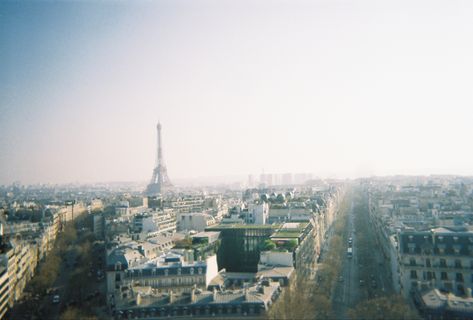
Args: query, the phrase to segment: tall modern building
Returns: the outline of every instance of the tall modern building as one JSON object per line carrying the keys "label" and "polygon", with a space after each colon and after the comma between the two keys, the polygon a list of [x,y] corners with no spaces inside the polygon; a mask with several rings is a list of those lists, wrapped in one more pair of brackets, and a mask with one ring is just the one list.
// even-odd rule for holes
{"label": "tall modern building", "polygon": [[165,188],[173,187],[170,181],[167,173],[167,169],[164,163],[163,158],[162,152],[161,133],[161,125],[159,122],[157,125],[157,153],[155,165],[150,183],[147,187],[146,192],[147,196],[155,196],[164,193]]}

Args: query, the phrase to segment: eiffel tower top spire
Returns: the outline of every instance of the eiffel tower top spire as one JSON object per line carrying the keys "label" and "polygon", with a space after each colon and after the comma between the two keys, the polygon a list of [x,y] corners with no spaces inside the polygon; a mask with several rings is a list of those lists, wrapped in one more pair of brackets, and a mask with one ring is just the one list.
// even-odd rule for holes
{"label": "eiffel tower top spire", "polygon": [[163,159],[162,148],[161,129],[161,125],[158,121],[157,128],[157,152],[155,166],[152,176],[151,180],[146,190],[146,194],[150,196],[155,196],[164,192],[165,188],[173,187],[167,174],[167,169],[165,165]]}
{"label": "eiffel tower top spire", "polygon": [[162,156],[161,137],[161,126],[160,122],[158,122],[157,127],[157,153],[155,167],[158,167],[161,163],[162,165]]}

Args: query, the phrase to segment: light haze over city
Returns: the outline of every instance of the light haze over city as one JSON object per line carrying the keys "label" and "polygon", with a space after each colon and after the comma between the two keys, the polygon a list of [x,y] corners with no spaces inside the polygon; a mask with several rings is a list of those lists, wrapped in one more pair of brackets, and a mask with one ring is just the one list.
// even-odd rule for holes
{"label": "light haze over city", "polygon": [[110,181],[145,181],[150,178],[156,154],[156,123],[162,122],[164,155],[170,179],[267,173],[310,172],[322,177],[351,177],[368,175],[415,174],[473,174],[471,141],[473,52],[473,3],[466,1],[264,1],[155,1],[151,2],[0,3],[0,183],[54,183]]}

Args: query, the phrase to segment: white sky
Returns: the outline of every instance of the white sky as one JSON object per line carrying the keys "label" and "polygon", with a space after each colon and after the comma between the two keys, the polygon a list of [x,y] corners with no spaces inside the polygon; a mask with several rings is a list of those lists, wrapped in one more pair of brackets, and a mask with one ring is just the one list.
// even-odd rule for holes
{"label": "white sky", "polygon": [[429,174],[434,173],[473,174],[473,152],[470,144],[473,98],[473,1],[172,1],[64,4],[44,3],[39,7],[9,4],[0,40],[7,49],[0,66],[9,65],[0,85],[0,124],[3,128],[0,138],[0,184],[19,180],[24,183],[46,182],[147,180],[151,176],[155,155],[155,126],[159,119],[163,126],[164,156],[171,179],[269,172],[312,172],[321,176],[354,176],[372,174]]}

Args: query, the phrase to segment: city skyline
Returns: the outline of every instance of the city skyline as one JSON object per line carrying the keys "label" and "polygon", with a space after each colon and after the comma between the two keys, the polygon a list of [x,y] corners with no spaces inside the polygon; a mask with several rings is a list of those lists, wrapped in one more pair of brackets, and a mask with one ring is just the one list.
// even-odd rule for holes
{"label": "city skyline", "polygon": [[473,175],[473,152],[468,149],[472,101],[473,44],[467,40],[473,31],[473,4],[459,1],[400,2],[384,4],[373,1],[258,2],[158,1],[154,2],[88,2],[0,3],[0,68],[0,168],[0,185],[20,181],[24,184],[117,181],[148,181],[155,159],[155,125],[160,120],[165,131],[164,148],[168,173],[172,180],[201,177],[234,176],[265,173],[308,172],[321,177],[349,177],[404,174],[413,175],[444,174]]}

